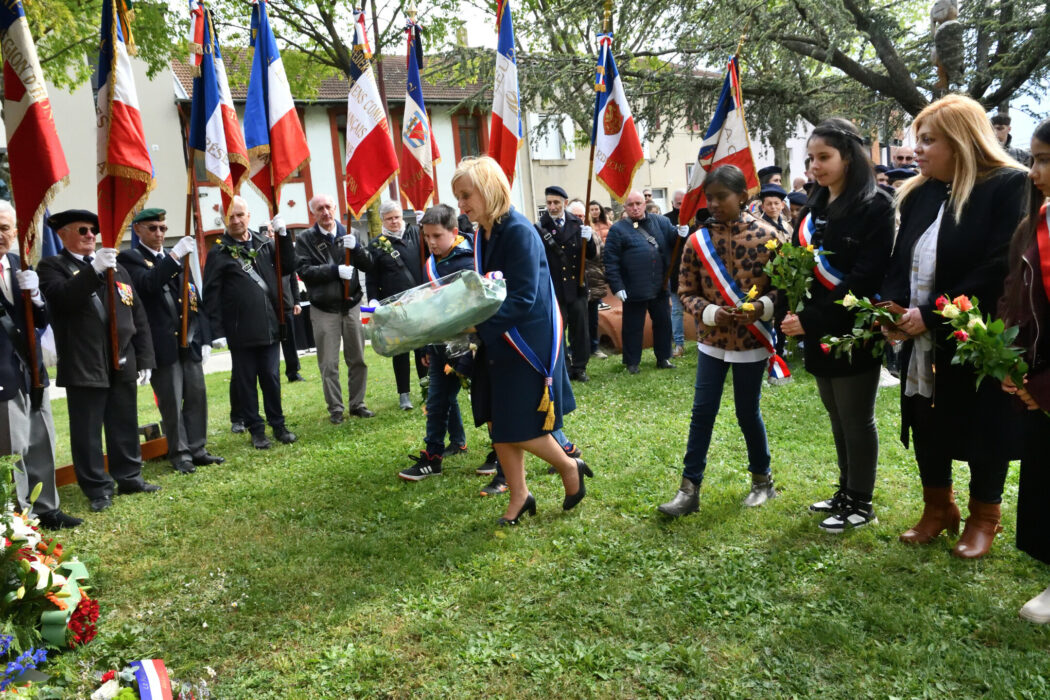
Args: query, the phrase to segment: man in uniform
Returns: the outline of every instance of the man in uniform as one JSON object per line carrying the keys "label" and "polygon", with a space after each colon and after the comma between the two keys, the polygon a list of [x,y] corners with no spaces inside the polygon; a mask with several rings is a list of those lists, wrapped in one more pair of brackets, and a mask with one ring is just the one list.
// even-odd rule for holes
{"label": "man in uniform", "polygon": [[204,292],[205,308],[212,333],[228,342],[232,360],[231,399],[235,399],[238,410],[255,448],[268,450],[271,444],[265,433],[265,424],[258,411],[258,387],[262,390],[266,421],[271,426],[275,438],[285,444],[295,443],[297,436],[287,429],[281,403],[279,372],[280,337],[275,260],[278,245],[286,265],[294,265],[294,252],[282,219],[277,215],[271,224],[276,234],[274,240],[249,230],[250,214],[244,198],[234,196],[227,217],[227,228],[208,256],[204,272]]}
{"label": "man in uniform", "polygon": [[[23,513],[33,512],[41,527],[48,529],[72,528],[83,522],[60,510],[55,477],[54,446],[55,434],[48,390],[48,378],[39,344],[39,334],[36,329],[44,329],[48,323],[48,316],[39,290],[37,273],[32,270],[21,271],[19,257],[10,251],[17,241],[16,212],[7,201],[0,200],[0,320],[0,416],[0,453],[17,455],[18,459],[14,476],[18,501]],[[27,325],[22,291],[30,291],[37,342],[37,369],[42,388],[38,391],[33,390],[25,337]],[[30,503],[29,497],[38,484],[42,487],[35,503]]]}
{"label": "man in uniform", "polygon": [[776,229],[776,234],[781,243],[791,239],[792,232],[789,220],[783,216],[784,204],[787,193],[780,185],[770,183],[763,186],[759,194],[761,213],[761,219]]}
{"label": "man in uniform", "polygon": [[224,463],[224,458],[209,454],[206,448],[207,418],[207,398],[202,364],[211,349],[211,336],[207,321],[201,312],[199,291],[193,283],[189,285],[186,347],[182,347],[181,331],[183,310],[182,291],[185,257],[196,254],[196,243],[191,236],[182,237],[170,250],[165,250],[164,241],[167,230],[165,209],[147,208],[134,217],[132,226],[139,242],[118,256],[118,261],[128,272],[149,319],[156,364],[149,380],[156,396],[168,447],[168,458],[173,468],[180,473],[193,473],[196,466]]}
{"label": "man in uniform", "polygon": [[[66,387],[72,460],[79,485],[96,513],[111,507],[115,481],[119,495],[158,491],[160,487],[144,481],[141,474],[141,451],[138,433],[136,378],[146,382],[155,363],[152,342],[145,308],[134,292],[130,275],[117,261],[118,250],[110,248],[95,249],[99,217],[85,210],[69,210],[53,214],[48,221],[64,245],[62,252],[41,261],[39,268],[40,287],[50,314],[58,354],[57,385]],[[111,305],[115,312],[118,354],[115,363],[111,348]],[[108,474],[103,466],[102,431],[106,436]],[[115,290],[107,282],[107,270],[114,270]]]}
{"label": "man in uniform", "polygon": [[336,218],[336,203],[330,195],[318,194],[308,204],[316,220],[313,226],[297,235],[295,246],[296,268],[307,289],[311,304],[311,318],[324,397],[332,424],[340,424],[345,420],[340,378],[340,342],[348,371],[348,396],[351,413],[362,418],[374,415],[364,403],[367,375],[367,366],[364,359],[364,338],[360,315],[362,291],[357,269],[345,263],[346,244],[356,244],[356,240]]}
{"label": "man in uniform", "polygon": [[593,240],[593,230],[580,219],[565,209],[568,196],[564,189],[556,185],[545,188],[545,195],[547,208],[536,226],[542,240],[557,299],[567,328],[571,351],[569,371],[570,380],[585,382],[589,380],[586,369],[590,356],[590,343],[587,312],[588,293],[585,280],[580,279],[581,255],[594,259],[597,255],[597,249]]}

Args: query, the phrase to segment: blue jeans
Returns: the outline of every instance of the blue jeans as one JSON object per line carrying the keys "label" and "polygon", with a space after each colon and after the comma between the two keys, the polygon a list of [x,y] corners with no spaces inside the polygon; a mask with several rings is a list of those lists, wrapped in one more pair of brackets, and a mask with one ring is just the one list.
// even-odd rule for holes
{"label": "blue jeans", "polygon": [[461,387],[460,378],[454,373],[444,374],[445,359],[428,349],[429,369],[429,383],[427,400],[426,439],[426,450],[432,454],[441,454],[445,446],[444,439],[447,430],[450,443],[455,446],[465,445],[466,439],[457,397]]}
{"label": "blue jeans", "polygon": [[719,410],[726,376],[731,366],[733,370],[733,385],[736,416],[744,436],[747,449],[749,471],[757,475],[770,474],[770,456],[765,428],[760,409],[761,390],[768,362],[764,360],[750,363],[728,363],[698,351],[698,364],[693,407],[686,452],[683,461],[684,465],[683,476],[699,485],[703,479],[714,422]]}
{"label": "blue jeans", "polygon": [[674,345],[684,347],[685,343],[684,318],[684,307],[679,297],[676,293],[671,293],[671,315],[672,337]]}
{"label": "blue jeans", "polygon": [[564,448],[566,445],[571,444],[567,437],[561,428],[557,430],[551,432],[552,435],[560,445]]}

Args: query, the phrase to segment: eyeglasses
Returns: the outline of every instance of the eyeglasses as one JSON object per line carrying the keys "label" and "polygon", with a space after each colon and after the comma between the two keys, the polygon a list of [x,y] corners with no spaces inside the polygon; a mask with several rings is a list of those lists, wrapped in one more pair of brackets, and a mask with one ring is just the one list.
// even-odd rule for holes
{"label": "eyeglasses", "polygon": [[146,226],[150,232],[167,232],[168,228],[166,225],[161,224],[159,225],[152,225]]}
{"label": "eyeglasses", "polygon": [[80,236],[85,236],[89,234],[94,235],[98,235],[98,228],[93,226],[81,226],[76,229]]}
{"label": "eyeglasses", "polygon": [[915,160],[914,156],[896,156],[896,160],[899,162],[903,162],[908,163],[912,162]]}

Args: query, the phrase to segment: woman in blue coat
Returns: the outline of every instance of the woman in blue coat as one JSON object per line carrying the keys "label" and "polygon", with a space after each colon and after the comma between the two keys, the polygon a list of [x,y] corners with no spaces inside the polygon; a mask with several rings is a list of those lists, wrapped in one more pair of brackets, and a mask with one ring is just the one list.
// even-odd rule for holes
{"label": "woman in blue coat", "polygon": [[475,267],[480,274],[500,272],[506,281],[507,297],[496,314],[476,328],[481,341],[476,357],[472,391],[473,411],[476,425],[489,423],[491,437],[510,490],[510,500],[499,525],[516,525],[522,513],[536,514],[536,503],[525,482],[524,453],[528,451],[556,468],[561,475],[566,495],[562,509],[571,510],[586,494],[583,478],[592,472],[582,460],[569,457],[550,433],[562,427],[562,415],[576,408],[564,361],[563,327],[541,242],[531,222],[510,207],[510,184],[497,162],[489,157],[463,160],[452,177],[452,188],[462,212],[479,225],[475,245]]}

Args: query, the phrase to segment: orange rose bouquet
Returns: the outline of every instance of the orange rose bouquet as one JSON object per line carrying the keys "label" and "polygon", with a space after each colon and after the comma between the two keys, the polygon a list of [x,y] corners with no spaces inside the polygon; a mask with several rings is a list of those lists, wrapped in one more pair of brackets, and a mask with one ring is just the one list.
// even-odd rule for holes
{"label": "orange rose bouquet", "polygon": [[1008,376],[1018,388],[1023,385],[1028,366],[1023,357],[1023,351],[1012,345],[1018,333],[1018,326],[1007,328],[1002,320],[984,316],[978,306],[978,299],[960,295],[952,299],[942,295],[935,302],[935,313],[948,320],[952,328],[949,338],[956,341],[956,350],[951,362],[955,365],[969,364],[977,371],[977,387],[988,375],[1002,382]]}

